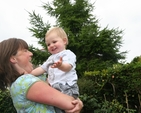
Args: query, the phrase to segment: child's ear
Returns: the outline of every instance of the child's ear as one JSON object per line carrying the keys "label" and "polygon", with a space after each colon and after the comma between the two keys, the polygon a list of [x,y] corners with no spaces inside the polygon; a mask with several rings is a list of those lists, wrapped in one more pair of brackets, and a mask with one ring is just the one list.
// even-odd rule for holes
{"label": "child's ear", "polygon": [[17,61],[15,57],[13,55],[10,59],[10,62],[15,64],[16,62],[17,64]]}
{"label": "child's ear", "polygon": [[64,38],[63,40],[65,44],[66,46],[67,44],[67,38]]}

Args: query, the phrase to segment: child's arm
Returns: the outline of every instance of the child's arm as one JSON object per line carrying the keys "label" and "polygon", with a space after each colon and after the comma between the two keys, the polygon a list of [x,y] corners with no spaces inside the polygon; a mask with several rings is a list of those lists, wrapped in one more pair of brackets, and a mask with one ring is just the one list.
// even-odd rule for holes
{"label": "child's arm", "polygon": [[37,76],[41,75],[41,74],[45,73],[45,69],[44,71],[41,67],[39,67],[35,68],[34,70],[32,70],[31,74]]}
{"label": "child's arm", "polygon": [[57,68],[65,72],[67,72],[71,70],[72,69],[72,65],[68,63],[65,62],[65,63],[62,62],[62,58],[61,56],[59,61],[54,63],[51,67],[53,68]]}

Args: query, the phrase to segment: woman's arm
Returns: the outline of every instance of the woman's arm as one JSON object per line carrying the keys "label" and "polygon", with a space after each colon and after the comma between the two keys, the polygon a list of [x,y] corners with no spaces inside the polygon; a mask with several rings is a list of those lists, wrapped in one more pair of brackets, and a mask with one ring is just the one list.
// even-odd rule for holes
{"label": "woman's arm", "polygon": [[81,113],[80,112],[83,107],[84,106],[82,101],[78,98],[75,100],[71,102],[75,105],[76,105],[75,108],[74,108],[70,110],[67,110],[64,112],[69,113],[75,113],[73,112],[77,113]]}
{"label": "woman's arm", "polygon": [[46,83],[42,81],[37,81],[39,82],[34,83],[29,89],[26,96],[27,98],[28,99],[33,101],[36,102],[45,104],[55,106],[61,109],[65,110],[69,110],[73,109],[76,105],[71,102],[75,99],[72,97],[62,93],[55,89],[51,87]]}

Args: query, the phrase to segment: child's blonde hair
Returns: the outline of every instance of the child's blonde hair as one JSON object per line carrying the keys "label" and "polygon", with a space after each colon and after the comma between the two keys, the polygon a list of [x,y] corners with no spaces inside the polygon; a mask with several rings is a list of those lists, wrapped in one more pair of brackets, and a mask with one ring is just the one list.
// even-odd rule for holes
{"label": "child's blonde hair", "polygon": [[56,32],[59,37],[63,39],[66,39],[66,45],[68,45],[68,38],[66,32],[60,27],[54,27],[50,29],[49,29],[46,34],[45,37],[46,39],[50,33],[55,32]]}

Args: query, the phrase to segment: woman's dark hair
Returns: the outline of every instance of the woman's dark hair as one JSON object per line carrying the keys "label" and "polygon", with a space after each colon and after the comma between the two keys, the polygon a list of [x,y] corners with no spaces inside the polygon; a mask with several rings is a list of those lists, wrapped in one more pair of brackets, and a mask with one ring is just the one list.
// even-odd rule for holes
{"label": "woman's dark hair", "polygon": [[0,43],[0,88],[1,90],[5,90],[7,87],[11,86],[12,83],[21,75],[14,67],[10,61],[10,58],[14,55],[16,55],[18,50],[21,49],[28,49],[28,45],[27,44],[24,40],[15,38],[11,38],[6,40],[5,40],[1,42]]}

